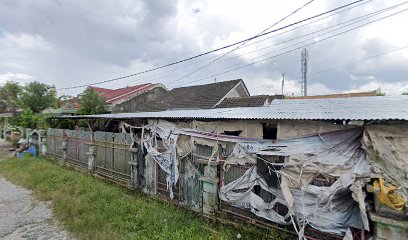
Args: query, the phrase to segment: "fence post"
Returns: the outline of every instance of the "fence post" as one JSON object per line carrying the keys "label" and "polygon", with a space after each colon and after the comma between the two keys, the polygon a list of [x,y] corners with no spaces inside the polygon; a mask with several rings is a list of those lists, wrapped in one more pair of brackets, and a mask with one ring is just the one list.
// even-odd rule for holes
{"label": "fence post", "polygon": [[95,143],[95,132],[91,131],[91,142],[89,145],[89,149],[86,155],[88,155],[88,173],[92,175],[95,170],[95,161],[96,151],[96,147],[94,143]]}
{"label": "fence post", "polygon": [[130,161],[128,161],[128,165],[130,165],[131,169],[131,187],[141,186],[138,180],[138,169],[137,171],[138,165],[138,161],[137,163],[138,157],[138,153],[137,155],[138,149],[133,147],[133,144],[132,144],[129,149],[130,154],[132,154],[132,157]]}
{"label": "fence post", "polygon": [[61,149],[62,151],[62,159],[60,159],[60,163],[61,165],[65,165],[65,163],[67,158],[68,142],[67,136],[65,132],[65,130],[63,130],[63,134],[62,135],[63,137]]}
{"label": "fence post", "polygon": [[204,214],[214,215],[215,212],[218,208],[218,184],[219,180],[217,176],[217,163],[213,162],[212,161],[209,165],[205,165],[204,168],[204,175],[199,179],[202,181],[203,191],[203,209],[202,209]]}
{"label": "fence post", "polygon": [[42,129],[40,130],[38,130],[39,136],[39,150],[38,148],[39,155],[44,156],[46,155],[47,149],[47,142],[46,135],[47,137],[46,130]]}
{"label": "fence post", "polygon": [[90,145],[89,143],[89,150],[86,154],[88,155],[88,173],[91,174],[94,172],[95,168],[95,163],[96,149],[92,142]]}

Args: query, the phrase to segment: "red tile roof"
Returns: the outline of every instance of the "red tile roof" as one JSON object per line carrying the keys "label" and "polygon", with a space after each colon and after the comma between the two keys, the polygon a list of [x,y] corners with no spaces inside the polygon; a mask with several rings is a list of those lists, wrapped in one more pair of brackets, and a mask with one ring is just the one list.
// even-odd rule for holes
{"label": "red tile roof", "polygon": [[109,89],[90,86],[90,88],[94,89],[96,92],[100,93],[106,98],[106,102],[109,104],[113,104],[118,102],[123,99],[130,97],[134,95],[138,95],[141,91],[149,89],[154,87],[158,85],[157,84],[147,83],[145,84],[144,84],[133,86],[123,88],[115,89]]}

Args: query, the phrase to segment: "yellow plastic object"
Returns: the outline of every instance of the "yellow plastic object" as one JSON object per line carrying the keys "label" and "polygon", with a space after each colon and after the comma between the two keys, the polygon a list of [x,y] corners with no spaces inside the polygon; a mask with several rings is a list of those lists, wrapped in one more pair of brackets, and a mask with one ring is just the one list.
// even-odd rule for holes
{"label": "yellow plastic object", "polygon": [[378,201],[385,205],[397,210],[402,210],[404,207],[406,200],[399,194],[394,191],[398,188],[395,186],[387,186],[384,184],[384,180],[380,177],[379,180],[374,181],[373,187]]}

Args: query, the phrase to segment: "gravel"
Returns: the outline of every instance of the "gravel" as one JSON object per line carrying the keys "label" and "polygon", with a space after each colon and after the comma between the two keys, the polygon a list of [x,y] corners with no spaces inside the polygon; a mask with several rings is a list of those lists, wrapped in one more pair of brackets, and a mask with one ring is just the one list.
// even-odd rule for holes
{"label": "gravel", "polygon": [[[33,198],[31,191],[13,184],[0,176],[0,239],[12,240],[25,239],[37,239],[41,240],[50,239],[59,239],[64,240],[73,239],[68,232],[64,230],[62,226],[53,217],[51,206],[50,202],[39,201]],[[4,160],[10,152],[6,149],[10,147],[4,141],[0,140],[0,155]]]}

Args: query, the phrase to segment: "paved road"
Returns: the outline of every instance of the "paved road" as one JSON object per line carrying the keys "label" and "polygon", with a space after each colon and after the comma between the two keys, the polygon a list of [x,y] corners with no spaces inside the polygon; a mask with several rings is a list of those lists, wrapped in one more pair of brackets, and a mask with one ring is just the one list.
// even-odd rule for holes
{"label": "paved road", "polygon": [[[0,239],[12,240],[27,239],[45,239],[63,239],[61,240],[73,239],[53,218],[52,210],[49,202],[39,201],[33,198],[30,191],[21,187],[15,185],[7,181],[0,174]],[[6,158],[9,153],[6,149],[8,146],[4,141],[0,140],[0,158]]]}

